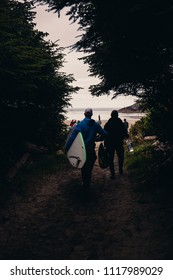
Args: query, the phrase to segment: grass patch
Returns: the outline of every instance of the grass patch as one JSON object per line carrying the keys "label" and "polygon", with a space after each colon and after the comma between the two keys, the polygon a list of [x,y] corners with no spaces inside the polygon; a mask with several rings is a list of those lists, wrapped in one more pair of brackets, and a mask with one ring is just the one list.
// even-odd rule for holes
{"label": "grass patch", "polygon": [[56,173],[61,172],[67,169],[68,168],[67,164],[68,164],[66,156],[62,154],[58,156],[54,155],[40,155],[36,156],[30,160],[28,164],[24,167],[16,177],[14,181],[17,185],[22,187],[23,186],[25,187],[28,183],[40,181],[43,178],[49,175]]}
{"label": "grass patch", "polygon": [[129,172],[129,176],[135,184],[135,189],[138,191],[150,191],[156,189],[163,189],[172,190],[172,183],[173,177],[172,170],[172,162],[168,160],[170,156],[168,152],[158,149],[154,146],[150,144],[143,144],[136,147],[136,148],[133,154],[126,153],[125,158],[125,169]]}
{"label": "grass patch", "polygon": [[42,175],[46,175],[52,173],[62,170],[65,168],[66,168],[67,163],[67,159],[66,158],[63,154],[58,156],[54,155],[40,155],[33,157],[29,163],[30,164],[27,164],[22,173],[24,175],[31,174],[34,176]]}
{"label": "grass patch", "polygon": [[57,172],[62,172],[68,168],[69,168],[69,165],[66,157],[64,154],[57,156],[53,154],[54,155],[41,154],[43,155],[36,155],[30,159],[27,163],[17,174],[13,180],[9,181],[7,179],[3,178],[0,179],[0,204],[3,205],[7,202],[10,197],[13,193],[17,193],[19,195],[24,196],[26,195],[28,190],[31,190],[31,188],[35,188],[36,185],[47,176],[48,176]]}

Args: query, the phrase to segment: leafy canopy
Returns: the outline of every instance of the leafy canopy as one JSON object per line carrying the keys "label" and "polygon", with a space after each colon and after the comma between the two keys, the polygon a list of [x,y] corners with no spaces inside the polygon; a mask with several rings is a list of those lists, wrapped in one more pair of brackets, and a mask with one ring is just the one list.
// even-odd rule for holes
{"label": "leafy canopy", "polygon": [[64,61],[63,49],[56,44],[45,40],[46,33],[41,32],[35,29],[35,25],[33,22],[35,15],[32,2],[25,1],[22,3],[13,0],[7,1],[3,0],[0,4],[0,74],[1,80],[0,103],[0,127],[1,133],[0,152],[1,156],[6,154],[7,150],[13,154],[21,152],[25,141],[30,141],[39,145],[45,145],[48,147],[62,146],[64,140],[63,136],[64,130],[63,124],[64,118],[64,108],[69,105],[72,94],[77,92],[78,88],[71,85],[74,80],[73,75],[67,75],[60,71]]}
{"label": "leafy canopy", "polygon": [[142,102],[143,106],[152,113],[151,116],[160,135],[165,139],[172,139],[169,121],[172,117],[173,95],[173,42],[172,38],[173,30],[173,9],[171,0],[160,1],[154,0],[111,0],[107,1],[101,0],[85,0],[81,1],[75,0],[37,0],[40,2],[49,4],[50,9],[58,11],[65,7],[69,7],[69,12],[67,13],[72,21],[78,21],[83,34],[73,48],[84,53],[83,62],[88,64],[91,75],[96,76],[100,78],[100,83],[96,85],[91,85],[90,90],[92,94],[98,96],[113,93],[113,97],[122,94],[127,95],[131,94],[138,97]]}
{"label": "leafy canopy", "polygon": [[169,72],[170,54],[172,59],[172,40],[171,35],[173,30],[172,19],[172,1],[168,0],[161,2],[154,0],[145,1],[141,0],[130,1],[126,0],[111,0],[108,2],[101,0],[87,0],[83,1],[71,0],[67,1],[49,0],[39,0],[49,4],[50,8],[57,11],[65,7],[70,7],[68,14],[72,20],[78,21],[83,34],[78,42],[74,46],[74,48],[85,53],[84,62],[89,64],[91,75],[98,76],[101,80],[100,84],[91,87],[92,94],[99,95],[113,90],[116,94],[121,93],[138,95],[138,89],[152,87],[152,81],[156,79],[160,79],[164,72]]}

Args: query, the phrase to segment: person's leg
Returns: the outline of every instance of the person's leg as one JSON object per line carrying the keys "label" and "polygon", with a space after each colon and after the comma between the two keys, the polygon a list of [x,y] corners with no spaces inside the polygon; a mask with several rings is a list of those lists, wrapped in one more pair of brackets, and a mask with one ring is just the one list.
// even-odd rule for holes
{"label": "person's leg", "polygon": [[83,183],[83,186],[87,188],[88,187],[90,187],[91,181],[92,172],[94,164],[96,159],[96,155],[95,150],[88,150],[87,153],[87,159],[84,165],[81,170],[82,179]]}
{"label": "person's leg", "polygon": [[124,157],[124,149],[123,144],[118,144],[116,147],[116,151],[118,159],[119,169],[119,174],[123,174]]}
{"label": "person's leg", "polygon": [[88,187],[89,187],[91,182],[91,178],[89,170],[89,165],[87,160],[81,170],[82,179],[83,183],[83,186],[87,188]]}
{"label": "person's leg", "polygon": [[115,148],[112,146],[111,145],[108,149],[109,163],[109,167],[111,174],[111,178],[114,179],[115,177],[114,161],[114,158]]}

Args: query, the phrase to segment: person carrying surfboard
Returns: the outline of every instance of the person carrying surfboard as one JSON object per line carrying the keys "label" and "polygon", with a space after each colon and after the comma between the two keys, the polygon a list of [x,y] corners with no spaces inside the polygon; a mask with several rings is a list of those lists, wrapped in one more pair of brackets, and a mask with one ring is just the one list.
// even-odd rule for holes
{"label": "person carrying surfboard", "polygon": [[83,185],[86,188],[90,187],[91,182],[92,170],[97,157],[96,158],[95,145],[96,134],[102,135],[104,139],[107,135],[107,132],[101,127],[99,123],[92,119],[93,111],[91,108],[86,108],[84,112],[84,116],[86,117],[75,126],[73,131],[66,143],[65,146],[65,151],[68,152],[74,140],[79,132],[81,132],[83,137],[86,149],[86,161],[82,168],[81,169],[81,173],[82,177]]}
{"label": "person carrying surfboard", "polygon": [[118,112],[115,110],[114,109],[111,113],[111,117],[107,122],[104,127],[104,129],[108,132],[108,136],[105,142],[105,145],[107,149],[109,157],[109,166],[111,174],[111,179],[114,179],[115,177],[114,161],[114,157],[115,151],[116,151],[118,159],[119,169],[119,174],[123,174],[124,153],[124,140],[127,136],[127,131],[122,121],[118,116]]}

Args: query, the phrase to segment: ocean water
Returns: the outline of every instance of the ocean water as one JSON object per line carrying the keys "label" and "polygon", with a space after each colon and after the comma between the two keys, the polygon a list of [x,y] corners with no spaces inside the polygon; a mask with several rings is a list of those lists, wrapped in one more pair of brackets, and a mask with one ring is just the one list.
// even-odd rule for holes
{"label": "ocean water", "polygon": [[[116,108],[93,108],[93,114],[92,118],[97,121],[100,115],[101,120],[108,120],[110,117],[111,112]],[[84,117],[84,108],[69,108],[66,114],[67,121],[72,121],[70,120],[74,119],[78,121],[81,121]],[[127,121],[135,121],[139,119],[144,116],[145,116],[145,113],[119,113],[119,118],[123,120],[124,120],[125,117]]]}

